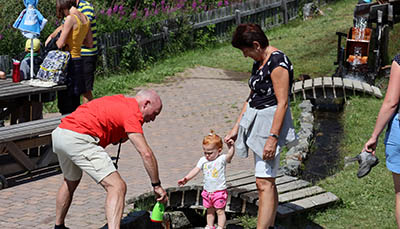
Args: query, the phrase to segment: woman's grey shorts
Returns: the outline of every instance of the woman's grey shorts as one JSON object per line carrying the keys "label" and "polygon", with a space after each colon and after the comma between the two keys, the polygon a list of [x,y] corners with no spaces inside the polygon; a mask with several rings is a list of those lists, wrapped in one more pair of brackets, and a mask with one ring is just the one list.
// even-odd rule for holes
{"label": "woman's grey shorts", "polygon": [[264,178],[276,178],[278,170],[279,170],[280,158],[280,147],[278,144],[276,151],[274,159],[270,160],[264,160],[256,153],[254,153],[255,174],[255,177]]}
{"label": "woman's grey shorts", "polygon": [[69,130],[60,128],[56,128],[52,133],[53,152],[57,154],[59,163],[65,179],[72,181],[79,180],[82,176],[82,170],[86,172],[90,176],[98,183],[99,183],[107,176],[116,170],[110,157],[103,147],[98,145],[99,139],[88,135],[82,134]]}
{"label": "woman's grey shorts", "polygon": [[248,150],[250,149],[254,152],[255,172],[255,177],[266,178],[275,178],[279,169],[280,153],[281,147],[288,143],[295,144],[297,137],[293,125],[290,108],[287,109],[279,136],[279,138],[274,159],[270,160],[262,160],[263,153],[265,144],[270,135],[270,131],[273,121],[277,106],[273,106],[259,110],[252,108],[247,104],[246,112],[243,115],[240,122],[237,139],[235,143],[235,147],[237,156],[246,158],[248,155]]}

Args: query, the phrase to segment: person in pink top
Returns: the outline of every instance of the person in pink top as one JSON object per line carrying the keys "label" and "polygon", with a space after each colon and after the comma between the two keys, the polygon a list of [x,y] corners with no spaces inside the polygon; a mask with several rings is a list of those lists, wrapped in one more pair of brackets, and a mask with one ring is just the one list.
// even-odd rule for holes
{"label": "person in pink top", "polygon": [[146,170],[150,178],[157,200],[165,203],[168,199],[167,195],[160,182],[157,161],[143,134],[142,124],[153,121],[162,109],[162,103],[158,94],[153,90],[141,90],[133,98],[122,95],[107,96],[93,100],[80,106],[73,112],[61,120],[61,124],[52,132],[53,151],[57,154],[60,166],[64,176],[64,180],[57,194],[56,203],[56,217],[55,228],[65,228],[65,218],[72,201],[73,195],[82,177],[82,171],[86,172],[96,183],[101,184],[107,193],[105,206],[108,228],[119,228],[123,212],[126,192],[126,184],[116,169],[110,157],[104,149],[109,144],[127,141],[129,139],[141,156]]}

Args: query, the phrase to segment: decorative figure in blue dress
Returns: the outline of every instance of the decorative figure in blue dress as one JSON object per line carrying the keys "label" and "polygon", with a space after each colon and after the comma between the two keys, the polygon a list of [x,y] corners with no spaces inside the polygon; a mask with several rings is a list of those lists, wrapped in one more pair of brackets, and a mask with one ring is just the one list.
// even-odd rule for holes
{"label": "decorative figure in blue dress", "polygon": [[21,30],[23,35],[27,38],[35,38],[39,36],[41,31],[44,27],[48,20],[43,17],[43,16],[36,8],[38,4],[38,0],[24,0],[24,4],[26,8],[22,11],[17,19],[13,25],[14,28]]}

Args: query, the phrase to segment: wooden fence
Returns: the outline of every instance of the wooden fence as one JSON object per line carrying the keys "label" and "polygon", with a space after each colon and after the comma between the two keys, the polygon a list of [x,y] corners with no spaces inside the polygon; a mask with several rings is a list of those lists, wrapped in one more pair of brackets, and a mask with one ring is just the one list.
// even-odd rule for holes
{"label": "wooden fence", "polygon": [[[237,24],[249,22],[256,23],[262,26],[263,29],[274,27],[286,23],[290,20],[295,18],[298,14],[299,0],[249,0],[244,2],[233,4],[229,6],[199,13],[192,15],[191,20],[193,35],[198,30],[206,27],[210,25],[214,25],[214,34],[222,39],[230,39],[232,28]],[[138,35],[134,30],[126,30],[110,33],[98,35],[98,42],[100,58],[100,63],[105,71],[116,69],[120,66],[123,51],[123,47],[133,40],[135,40],[143,57],[149,56],[153,56],[160,52],[167,45],[169,36],[179,28],[170,27],[168,21],[163,21],[159,26],[160,30],[153,33],[150,37]],[[0,58],[0,68],[3,68],[8,74],[10,71],[11,63],[2,63],[3,59],[11,62],[10,58]]]}
{"label": "wooden fence", "polygon": [[11,74],[12,64],[12,59],[7,55],[0,55],[0,71],[4,71],[7,74]]}

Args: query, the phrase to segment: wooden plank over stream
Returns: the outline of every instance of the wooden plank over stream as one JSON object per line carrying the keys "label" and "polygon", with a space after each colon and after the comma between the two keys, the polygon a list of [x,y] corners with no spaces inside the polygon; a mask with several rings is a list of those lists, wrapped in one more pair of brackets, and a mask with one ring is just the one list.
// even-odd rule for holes
{"label": "wooden plank over stream", "polygon": [[298,81],[293,84],[291,91],[293,92],[293,96],[294,100],[297,98],[308,99],[327,98],[331,98],[335,99],[343,96],[345,100],[346,96],[357,95],[369,95],[374,96],[377,98],[382,98],[382,94],[379,88],[364,82],[352,79],[333,77],[319,77],[317,78],[309,79],[302,81]]}
{"label": "wooden plank over stream", "polygon": [[[279,195],[279,204],[277,212],[277,217],[285,217],[314,208],[326,206],[339,200],[335,195],[318,186],[314,186],[309,182],[295,177],[289,176],[279,173],[275,181]],[[258,193],[256,185],[256,179],[252,170],[245,170],[239,172],[231,173],[228,172],[226,176],[227,180],[228,193],[227,206],[226,211],[240,213],[245,213],[256,216],[258,207]],[[181,187],[170,187],[165,190],[170,195],[168,206],[180,207],[202,208],[201,202],[202,202],[201,192],[203,184],[201,180],[191,181],[188,185]],[[154,201],[154,195],[151,191],[151,195],[143,194],[127,201],[130,203],[136,204],[150,197]]]}
{"label": "wooden plank over stream", "polygon": [[301,199],[295,201],[282,204],[278,204],[277,215],[278,217],[283,218],[291,215],[297,213],[303,212],[310,209],[318,207],[323,207],[327,205],[335,202],[339,200],[339,198],[330,192],[326,192],[317,195]]}

